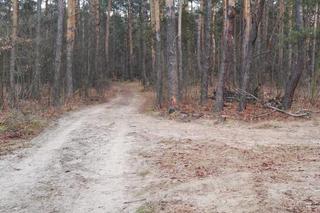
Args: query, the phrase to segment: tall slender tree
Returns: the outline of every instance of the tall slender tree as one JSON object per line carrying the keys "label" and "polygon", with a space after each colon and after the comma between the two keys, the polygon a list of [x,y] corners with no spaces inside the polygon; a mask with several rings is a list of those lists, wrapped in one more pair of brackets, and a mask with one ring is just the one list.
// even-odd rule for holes
{"label": "tall slender tree", "polygon": [[284,109],[290,109],[292,105],[293,100],[295,91],[301,77],[304,68],[304,41],[303,30],[304,26],[303,17],[303,11],[302,0],[295,0],[295,7],[296,7],[295,11],[296,19],[295,17],[296,28],[299,34],[299,36],[297,44],[297,52],[298,50],[297,60],[293,67],[288,81],[286,85],[285,92],[282,103],[283,103]]}
{"label": "tall slender tree", "polygon": [[16,48],[17,40],[18,20],[18,11],[19,9],[18,0],[13,0],[11,1],[12,5],[12,22],[11,41],[10,60],[10,102],[12,106],[15,106],[16,102],[16,96],[15,79],[16,59]]}
{"label": "tall slender tree", "polygon": [[203,16],[204,4],[204,0],[200,0],[199,3],[200,3],[199,10],[197,17],[197,21],[196,28],[197,26],[196,32],[196,36],[197,36],[196,40],[197,44],[197,64],[198,72],[202,72],[202,59],[201,55],[204,47],[203,38]]}
{"label": "tall slender tree", "polygon": [[[253,59],[253,49],[256,41],[258,30],[259,25],[263,12],[264,4],[265,0],[260,0],[256,1],[255,7],[256,14],[252,16],[251,0],[243,0],[243,13],[244,33],[242,45],[242,58],[241,73],[242,75],[241,88],[244,92],[248,90],[248,86],[250,75],[251,67]],[[243,111],[246,106],[246,95],[241,95],[239,107],[239,111]]]}
{"label": "tall slender tree", "polygon": [[168,90],[170,101],[170,108],[173,109],[177,106],[175,106],[178,96],[178,73],[177,69],[176,38],[175,18],[175,14],[174,1],[172,0],[166,0],[166,11],[167,33],[167,54],[168,60],[167,64],[168,74]]}
{"label": "tall slender tree", "polygon": [[285,15],[285,1],[283,0],[279,0],[279,36],[278,34],[279,40],[279,52],[278,69],[279,75],[280,77],[284,76],[284,72],[283,68],[284,62],[284,41],[283,43],[284,37],[284,33]]}
{"label": "tall slender tree", "polygon": [[[251,31],[252,33],[252,19],[251,12],[252,14],[251,7],[251,0],[244,0],[243,3],[243,17],[244,29],[242,47],[242,64],[241,69],[242,79],[241,86],[242,90],[246,90],[249,79],[249,70],[251,66],[252,50]],[[244,110],[245,106],[245,101],[246,97],[247,96],[243,95],[241,97],[239,109],[240,111]]]}
{"label": "tall slender tree", "polygon": [[112,6],[112,0],[108,0],[107,13],[106,17],[105,34],[105,60],[107,75],[109,77],[111,77],[111,67],[109,61],[110,61],[109,56],[109,46],[110,28],[110,22]]}
{"label": "tall slender tree", "polygon": [[222,53],[218,78],[218,83],[216,91],[216,96],[215,109],[213,109],[217,112],[221,112],[223,109],[224,104],[225,74],[229,72],[231,70],[231,66],[233,59],[232,52],[233,54],[233,47],[234,41],[233,43],[234,36],[233,38],[234,30],[234,21],[236,16],[235,1],[233,0],[224,0],[223,3],[224,18],[223,21],[223,32],[221,40]]}
{"label": "tall slender tree", "polygon": [[132,4],[131,0],[127,0],[128,8],[128,12],[127,16],[128,18],[127,22],[128,28],[128,38],[127,36],[128,42],[128,75],[128,79],[132,80],[133,78],[133,33],[132,10]]}
{"label": "tall slender tree", "polygon": [[156,105],[161,108],[162,100],[162,92],[163,88],[162,83],[162,78],[161,57],[161,40],[160,21],[160,7],[159,0],[152,0],[152,4],[154,15],[154,28],[153,26],[154,31],[155,51],[155,62],[156,82]]}
{"label": "tall slender tree", "polygon": [[184,77],[183,67],[183,63],[182,61],[183,57],[182,52],[182,19],[183,9],[184,5],[183,0],[179,0],[179,4],[178,23],[178,33],[177,40],[178,58],[178,68],[179,82],[178,80],[179,86],[179,98],[181,101],[182,97],[182,96],[184,85],[183,77]]}
{"label": "tall slender tree", "polygon": [[75,40],[76,22],[76,0],[68,0],[67,11],[67,54],[66,77],[66,85],[67,89],[66,93],[68,98],[72,97],[73,91],[73,75],[72,77],[73,69],[73,64],[74,44]]}
{"label": "tall slender tree", "polygon": [[140,56],[141,62],[141,75],[143,86],[145,87],[149,84],[148,81],[146,71],[146,38],[145,40],[146,28],[147,10],[147,4],[146,0],[141,0],[140,5],[140,44],[141,58]]}
{"label": "tall slender tree", "polygon": [[37,0],[37,16],[36,35],[36,47],[35,51],[36,51],[35,65],[35,69],[33,78],[32,89],[32,96],[37,99],[40,97],[40,80],[41,66],[41,62],[40,58],[41,56],[40,52],[41,36],[41,8],[42,0]]}
{"label": "tall slender tree", "polygon": [[57,32],[55,44],[55,58],[54,65],[55,69],[54,74],[54,79],[53,98],[53,105],[56,106],[60,104],[60,88],[61,84],[60,83],[61,67],[62,47],[63,29],[63,25],[64,13],[65,5],[64,0],[58,0],[58,13]]}
{"label": "tall slender tree", "polygon": [[211,46],[210,47],[211,39],[211,25],[212,5],[212,1],[208,0],[210,1],[205,1],[205,5],[204,24],[204,40],[205,46],[204,44],[204,49],[202,52],[203,63],[201,77],[201,95],[200,100],[201,104],[205,104],[207,102],[208,96],[208,76],[210,65],[209,67],[210,62],[210,58]]}
{"label": "tall slender tree", "polygon": [[317,2],[316,4],[314,18],[313,33],[312,52],[311,64],[312,78],[311,97],[312,101],[314,101],[316,95],[317,85],[318,74],[316,68],[317,70],[316,61],[317,43],[317,39],[318,23],[318,19],[319,3]]}

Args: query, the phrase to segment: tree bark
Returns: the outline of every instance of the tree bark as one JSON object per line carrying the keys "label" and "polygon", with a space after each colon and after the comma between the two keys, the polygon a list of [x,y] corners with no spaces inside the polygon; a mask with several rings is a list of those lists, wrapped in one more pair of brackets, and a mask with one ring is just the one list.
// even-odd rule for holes
{"label": "tree bark", "polygon": [[150,0],[150,14],[151,28],[152,32],[151,41],[151,51],[152,69],[151,77],[152,83],[154,83],[155,85],[156,79],[156,60],[155,43],[155,31],[156,33],[155,26],[155,14],[154,9],[155,11],[154,4],[153,0]]}
{"label": "tree bark", "polygon": [[215,109],[214,107],[215,112],[220,112],[223,110],[224,102],[224,94],[225,78],[225,74],[232,69],[231,65],[233,60],[232,55],[233,51],[233,47],[234,41],[233,43],[234,36],[233,38],[234,24],[234,20],[236,16],[235,4],[235,0],[224,0],[223,3],[224,16],[223,27],[223,32],[221,41],[222,53],[218,78],[218,83],[216,91],[216,96]]}
{"label": "tree bark", "polygon": [[146,43],[145,38],[146,24],[145,22],[147,18],[147,15],[146,0],[141,0],[140,7],[140,39],[141,57],[141,71],[142,83],[145,88],[149,83],[148,82],[146,71]]}
{"label": "tree bark", "polygon": [[67,56],[66,73],[66,83],[67,89],[66,93],[67,95],[67,99],[71,97],[73,93],[73,65],[74,45],[75,40],[76,22],[76,0],[68,0],[67,15],[68,15],[67,20]]}
{"label": "tree bark", "polygon": [[175,20],[175,16],[174,1],[172,0],[166,0],[166,10],[167,32],[167,53],[168,61],[167,65],[168,73],[168,91],[170,102],[170,106],[168,106],[172,109],[175,109],[176,107],[175,105],[177,100],[178,94],[178,79],[176,49],[176,37]]}
{"label": "tree bark", "polygon": [[128,5],[128,76],[129,80],[133,80],[133,37],[132,33],[133,28],[132,17],[132,11],[131,0],[129,0],[127,1]]}
{"label": "tree bark", "polygon": [[204,7],[203,0],[200,0],[200,4],[198,16],[197,21],[197,35],[197,65],[198,71],[200,74],[201,80],[202,78],[202,63],[201,56],[203,48],[203,35],[202,37],[203,31],[203,13]]}
{"label": "tree bark", "polygon": [[182,17],[183,9],[184,5],[183,0],[179,0],[179,5],[178,24],[178,48],[177,46],[178,52],[178,66],[179,84],[179,100],[182,100],[183,91],[184,85],[184,80],[183,82],[184,77],[183,66],[182,58],[183,60],[182,49]]}
{"label": "tree bark", "polygon": [[209,74],[210,84],[210,86],[213,82],[212,80],[215,72],[216,56],[216,45],[215,28],[216,28],[215,23],[215,14],[216,16],[215,7],[216,3],[213,3],[212,10],[212,25],[211,42],[211,70]]}
{"label": "tree bark", "polygon": [[283,68],[284,62],[284,42],[283,44],[284,36],[284,27],[285,5],[285,1],[283,0],[279,0],[279,34],[278,38],[279,46],[279,60],[278,65],[279,69],[278,70],[279,75],[283,80],[285,76]]}
{"label": "tree bark", "polygon": [[[245,91],[247,90],[247,86],[249,79],[249,72],[251,67],[252,49],[251,35],[252,29],[251,5],[251,0],[244,0],[243,3],[243,18],[244,28],[242,46],[242,62],[241,71],[242,77],[241,88],[244,92]],[[239,107],[239,111],[243,111],[245,108],[246,97],[245,95],[241,95],[240,103]]]}
{"label": "tree bark", "polygon": [[[248,91],[248,85],[250,76],[250,72],[253,58],[253,49],[257,37],[258,29],[261,18],[263,14],[264,2],[265,0],[256,1],[256,14],[252,17],[251,0],[243,0],[243,15],[244,21],[243,19],[245,30],[244,28],[244,33],[242,45],[242,59],[241,72],[242,76],[241,87],[242,91]],[[246,107],[246,95],[241,95],[239,106],[239,111],[243,111]]]}
{"label": "tree bark", "polygon": [[[291,36],[293,26],[292,22],[293,14],[293,5],[291,4],[289,4],[288,7],[289,12],[288,10],[289,15],[288,19],[289,36]],[[292,69],[293,50],[293,47],[292,42],[289,42],[288,47],[288,70],[291,71]],[[285,85],[288,80],[288,72],[287,70],[285,74],[286,76],[284,80],[284,85],[282,86],[286,86]]]}
{"label": "tree bark", "polygon": [[16,98],[15,81],[15,77],[16,57],[16,47],[17,39],[18,19],[18,11],[19,9],[18,0],[13,0],[11,1],[12,5],[12,22],[11,41],[11,47],[12,45],[10,52],[10,68],[9,73],[10,71],[10,103],[13,108],[16,104]]}
{"label": "tree bark", "polygon": [[61,64],[62,47],[63,27],[64,11],[65,3],[64,5],[64,0],[58,0],[58,14],[57,31],[57,35],[55,45],[55,58],[54,65],[55,69],[54,74],[54,79],[53,98],[53,105],[57,107],[60,103],[60,84]]}
{"label": "tree bark", "polygon": [[102,83],[102,78],[103,80],[101,63],[100,45],[100,0],[92,0],[94,1],[93,10],[94,8],[95,24],[95,54],[94,69],[96,73],[96,88],[100,94],[101,91]]}
{"label": "tree bark", "polygon": [[202,68],[201,83],[201,92],[200,103],[202,104],[206,104],[208,97],[208,77],[210,61],[210,53],[211,49],[210,46],[211,40],[210,42],[211,36],[210,38],[211,30],[211,25],[212,5],[212,1],[208,0],[206,2],[205,0],[205,5],[204,26],[204,49],[202,52],[203,64]]}
{"label": "tree bark", "polygon": [[112,0],[108,0],[107,12],[106,21],[105,44],[105,60],[107,76],[110,77],[111,77],[111,73],[109,61],[110,61],[109,56],[109,46],[110,28],[110,21],[112,6]]}
{"label": "tree bark", "polygon": [[42,0],[37,0],[37,16],[36,35],[36,45],[35,50],[36,54],[35,63],[35,70],[33,75],[32,90],[32,97],[38,99],[40,98],[40,82],[41,64],[41,56],[40,52],[41,38],[41,8]]}
{"label": "tree bark", "polygon": [[300,34],[298,40],[298,49],[297,47],[298,54],[296,63],[294,65],[288,81],[286,85],[285,92],[282,103],[285,110],[290,109],[292,105],[294,96],[295,90],[298,84],[302,74],[304,65],[304,36],[302,35],[303,31],[304,24],[303,23],[303,13],[302,0],[295,0],[296,5],[296,21],[295,19],[296,24],[296,28],[297,30]]}
{"label": "tree bark", "polygon": [[317,84],[318,75],[316,69],[317,69],[316,62],[316,54],[317,48],[316,50],[317,44],[317,36],[316,38],[317,33],[318,25],[317,27],[318,21],[318,17],[319,3],[316,3],[315,13],[314,17],[313,36],[314,36],[312,46],[312,52],[311,67],[312,75],[311,96],[311,100],[314,100],[316,96]]}
{"label": "tree bark", "polygon": [[154,31],[155,49],[155,61],[156,81],[156,106],[161,107],[162,101],[162,87],[163,89],[162,82],[162,77],[161,58],[161,41],[160,22],[160,11],[159,0],[152,0],[153,2],[154,21],[155,27],[154,26],[155,32]]}

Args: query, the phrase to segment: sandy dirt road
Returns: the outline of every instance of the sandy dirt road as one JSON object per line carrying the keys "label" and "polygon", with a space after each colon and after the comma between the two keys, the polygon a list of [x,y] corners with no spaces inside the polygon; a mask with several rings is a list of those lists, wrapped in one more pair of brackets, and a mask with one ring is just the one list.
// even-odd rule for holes
{"label": "sandy dirt road", "polygon": [[90,107],[68,114],[57,121],[56,125],[49,128],[31,142],[31,148],[18,150],[13,154],[0,157],[0,212],[116,212],[293,212],[320,212],[320,129],[318,120],[302,122],[243,125],[229,123],[215,126],[212,121],[197,121],[190,123],[183,123],[146,115],[138,112],[144,101],[143,94],[139,93],[136,84],[120,85],[118,96],[108,103]]}

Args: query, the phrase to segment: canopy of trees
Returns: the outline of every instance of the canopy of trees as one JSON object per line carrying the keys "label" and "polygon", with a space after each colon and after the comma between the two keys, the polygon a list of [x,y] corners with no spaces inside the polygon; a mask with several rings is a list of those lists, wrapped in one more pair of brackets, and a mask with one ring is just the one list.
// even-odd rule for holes
{"label": "canopy of trees", "polygon": [[[292,105],[297,88],[307,88],[310,99],[315,100],[319,94],[319,0],[255,0],[94,0],[90,1],[86,0],[0,0],[0,108],[5,104],[15,108],[21,100],[30,98],[38,100],[49,95],[48,104],[59,105],[67,101],[77,91],[85,98],[90,88],[95,88],[97,92],[101,93],[110,80],[141,80],[144,86],[154,88],[156,95],[155,105],[161,107],[164,102],[174,109],[191,87],[199,87],[199,103],[206,104],[210,98],[215,99],[213,110],[219,112],[223,110],[226,91],[237,89],[256,95],[254,91],[264,85],[280,92],[283,109],[289,109]],[[239,111],[246,109],[246,96],[240,93],[239,104]]]}

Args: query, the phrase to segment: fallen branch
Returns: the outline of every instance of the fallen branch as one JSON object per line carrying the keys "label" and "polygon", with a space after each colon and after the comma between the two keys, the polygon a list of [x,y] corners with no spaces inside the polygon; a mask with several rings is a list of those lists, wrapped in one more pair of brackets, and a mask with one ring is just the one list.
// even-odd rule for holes
{"label": "fallen branch", "polygon": [[124,204],[129,204],[139,202],[146,201],[146,198],[137,200],[129,201],[124,202]]}
{"label": "fallen branch", "polygon": [[296,113],[292,113],[281,109],[273,106],[269,103],[266,103],[259,99],[259,98],[248,92],[240,89],[236,89],[236,93],[237,92],[241,95],[249,96],[253,98],[264,106],[264,107],[269,108],[273,110],[290,116],[295,117],[301,117],[310,116],[310,112]]}

